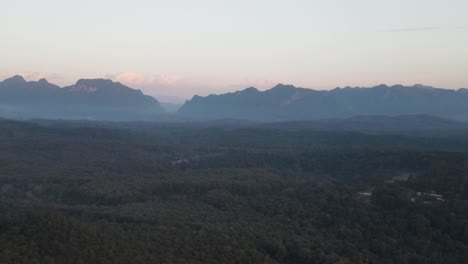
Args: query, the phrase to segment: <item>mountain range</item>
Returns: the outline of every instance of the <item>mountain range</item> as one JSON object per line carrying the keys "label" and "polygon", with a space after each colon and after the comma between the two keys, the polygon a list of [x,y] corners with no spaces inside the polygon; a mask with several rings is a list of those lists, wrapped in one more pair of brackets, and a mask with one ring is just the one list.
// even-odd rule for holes
{"label": "mountain range", "polygon": [[279,84],[271,89],[264,91],[260,91],[252,87],[236,92],[218,95],[210,95],[205,97],[195,96],[184,104],[178,112],[180,116],[197,120],[205,120],[229,118],[263,121],[280,121],[311,120],[335,118],[345,118],[363,115],[382,115],[387,116],[410,115],[430,115],[464,121],[468,120],[468,89],[450,90],[420,85],[408,86],[397,85],[393,86],[381,85],[370,88],[351,87],[337,88],[329,91],[300,88],[289,85]]}
{"label": "mountain range", "polygon": [[145,95],[139,90],[132,89],[120,83],[104,79],[83,79],[79,80],[73,85],[61,88],[58,86],[50,83],[44,79],[28,82],[22,77],[18,75],[0,82],[0,116],[10,118],[38,118],[63,119],[126,120],[153,120],[164,111],[157,100],[150,96]]}
{"label": "mountain range", "polygon": [[[170,115],[171,119],[182,120],[204,121],[220,119],[233,119],[271,122],[276,121],[301,121],[327,119],[338,119],[361,116],[429,115],[461,121],[468,121],[468,89],[450,90],[420,85],[408,86],[396,85],[392,86],[382,85],[369,88],[353,87],[337,88],[329,91],[300,88],[290,85],[279,84],[269,90],[260,91],[253,87],[231,93],[203,97],[195,95],[191,100],[186,101],[178,111]],[[0,117],[26,119],[34,118],[51,119],[78,119],[124,121],[154,121],[169,117],[163,109],[163,105],[171,112],[177,111],[177,105],[167,106],[154,98],[120,83],[104,79],[80,79],[73,85],[62,88],[43,79],[36,81],[27,81],[22,77],[17,75],[0,83]]]}

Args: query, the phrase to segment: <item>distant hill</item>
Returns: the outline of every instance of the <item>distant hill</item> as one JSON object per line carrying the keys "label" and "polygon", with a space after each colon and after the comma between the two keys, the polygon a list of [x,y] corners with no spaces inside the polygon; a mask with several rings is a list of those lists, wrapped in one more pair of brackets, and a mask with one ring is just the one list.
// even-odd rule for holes
{"label": "distant hill", "polygon": [[278,121],[311,120],[335,118],[344,118],[363,115],[380,115],[387,116],[410,115],[429,115],[458,120],[468,120],[468,89],[453,90],[436,88],[421,85],[407,86],[397,85],[393,86],[381,85],[370,88],[338,88],[328,91],[319,91],[280,84],[269,90],[260,91],[253,87],[237,92],[218,95],[210,95],[206,97],[195,96],[184,104],[178,112],[180,116],[197,120],[204,120],[230,118],[264,121]]}
{"label": "distant hill", "polygon": [[169,113],[175,113],[181,108],[183,104],[167,102],[160,102],[161,105],[164,110]]}
{"label": "distant hill", "polygon": [[56,85],[50,83],[44,79],[28,82],[21,76],[15,76],[0,82],[0,116],[10,118],[40,118],[73,119],[118,120],[152,120],[162,113],[163,109],[157,100],[152,97],[145,95],[139,90],[132,89],[120,83],[109,80],[101,79],[84,79],[80,80],[74,85],[62,88]]}

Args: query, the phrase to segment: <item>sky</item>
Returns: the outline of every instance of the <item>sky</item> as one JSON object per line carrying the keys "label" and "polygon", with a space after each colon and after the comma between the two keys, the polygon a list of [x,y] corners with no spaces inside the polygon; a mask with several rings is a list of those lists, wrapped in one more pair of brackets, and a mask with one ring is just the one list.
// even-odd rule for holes
{"label": "sky", "polygon": [[297,86],[316,89],[328,89],[347,86],[371,86],[385,83],[411,85],[418,83],[437,87],[452,88],[468,87],[468,0],[326,0],[321,1],[307,0],[223,0],[173,0],[161,1],[137,0],[127,1],[113,0],[75,1],[53,0],[0,0],[0,80],[19,73],[29,80],[46,78],[51,82],[64,86],[74,84],[79,78],[110,78],[155,96],[190,98],[195,94],[202,95],[232,91],[252,86],[262,89],[272,88],[277,83],[293,84]]}

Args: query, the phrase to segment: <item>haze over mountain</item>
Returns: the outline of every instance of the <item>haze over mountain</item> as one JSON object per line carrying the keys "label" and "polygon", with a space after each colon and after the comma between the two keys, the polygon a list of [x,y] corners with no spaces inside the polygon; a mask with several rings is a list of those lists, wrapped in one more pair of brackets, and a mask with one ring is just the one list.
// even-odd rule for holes
{"label": "haze over mountain", "polygon": [[237,92],[218,95],[210,95],[205,97],[195,96],[190,100],[178,111],[179,115],[196,120],[204,120],[228,118],[243,119],[263,121],[312,120],[316,119],[339,118],[344,118],[361,115],[384,115],[388,116],[407,115],[430,115],[459,120],[468,120],[468,89],[450,90],[420,85],[408,86],[397,85],[393,86],[381,85],[370,88],[351,87],[339,88],[328,91],[320,91],[302,88],[297,88],[291,85],[279,84],[271,89],[264,91],[260,91],[252,87]]}
{"label": "haze over mountain", "polygon": [[[363,116],[429,115],[464,121],[468,120],[468,89],[453,90],[436,88],[421,85],[407,86],[397,85],[393,86],[381,85],[370,88],[351,87],[337,88],[329,91],[300,88],[290,85],[280,84],[264,92],[252,87],[236,92],[218,95],[210,95],[206,97],[195,96],[184,104],[177,112],[177,118],[194,120],[239,119],[259,121],[292,121],[343,118]],[[160,120],[164,106],[171,112],[177,111],[177,105],[162,104],[152,97],[144,94],[139,90],[132,89],[120,83],[104,79],[80,79],[73,85],[61,88],[43,79],[28,82],[22,77],[18,75],[0,82],[0,117],[13,118],[83,119],[100,120],[129,121],[144,120],[142,121]]]}
{"label": "haze over mountain", "polygon": [[78,80],[76,84],[62,88],[56,85],[50,83],[44,79],[43,80],[26,82],[23,77],[17,75],[13,77],[0,82],[0,114],[2,117],[15,118],[45,118],[68,119],[87,119],[110,120],[153,120],[163,111],[158,101],[152,97],[145,95],[139,90],[132,89],[120,83],[104,79],[84,79]]}

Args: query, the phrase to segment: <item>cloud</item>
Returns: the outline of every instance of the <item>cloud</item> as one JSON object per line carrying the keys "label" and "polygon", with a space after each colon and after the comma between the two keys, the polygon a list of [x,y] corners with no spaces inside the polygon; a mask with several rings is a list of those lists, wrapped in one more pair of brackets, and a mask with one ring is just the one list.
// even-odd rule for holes
{"label": "cloud", "polygon": [[188,98],[193,93],[194,81],[180,74],[145,74],[131,71],[119,72],[121,73],[106,75],[107,78],[120,82],[132,88],[141,89],[144,93],[155,96],[165,95],[166,96],[182,96]]}
{"label": "cloud", "polygon": [[134,72],[121,72],[113,77],[113,79],[126,84],[131,85],[135,87],[144,88],[172,87],[176,87],[182,83],[183,83],[185,78],[181,75],[166,74],[154,75],[147,75]]}
{"label": "cloud", "polygon": [[[203,95],[207,95],[213,93],[223,93],[235,90],[238,90],[253,86],[262,90],[275,86],[279,82],[268,80],[246,78],[234,78],[231,76],[221,76],[213,75],[192,77],[194,76],[186,76],[178,74],[146,74],[130,71],[120,72],[120,73],[108,75],[105,77],[122,83],[132,88],[141,90],[146,94],[161,98],[171,96],[181,97],[185,99],[190,99],[194,94]],[[240,82],[232,82],[232,79],[240,79]]]}
{"label": "cloud", "polygon": [[405,28],[398,29],[386,30],[382,32],[390,32],[388,33],[397,32],[415,32],[432,31],[451,30],[457,30],[464,29],[468,29],[468,26],[460,26],[456,27],[423,27]]}

